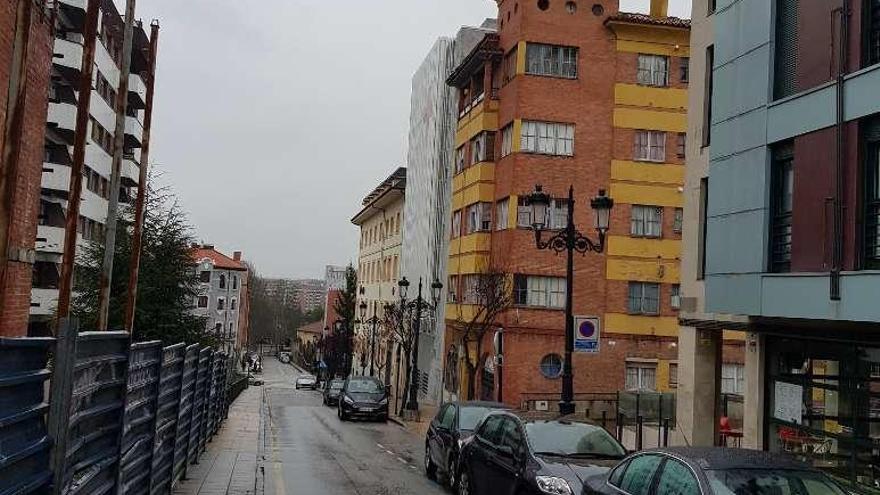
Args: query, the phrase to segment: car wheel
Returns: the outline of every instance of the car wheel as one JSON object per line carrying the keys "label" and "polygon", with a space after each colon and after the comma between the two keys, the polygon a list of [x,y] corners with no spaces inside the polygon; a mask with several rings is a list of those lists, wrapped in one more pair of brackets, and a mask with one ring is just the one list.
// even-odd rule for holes
{"label": "car wheel", "polygon": [[453,491],[451,492],[456,493],[458,480],[456,470],[455,456],[450,456],[447,467],[447,479],[448,487]]}
{"label": "car wheel", "polygon": [[469,477],[465,469],[463,469],[459,474],[458,488],[457,493],[459,495],[472,495],[470,488],[470,483]]}
{"label": "car wheel", "polygon": [[432,460],[430,454],[430,449],[428,444],[426,444],[425,449],[425,456],[424,461],[425,467],[425,471],[427,478],[435,482],[437,478],[437,467]]}

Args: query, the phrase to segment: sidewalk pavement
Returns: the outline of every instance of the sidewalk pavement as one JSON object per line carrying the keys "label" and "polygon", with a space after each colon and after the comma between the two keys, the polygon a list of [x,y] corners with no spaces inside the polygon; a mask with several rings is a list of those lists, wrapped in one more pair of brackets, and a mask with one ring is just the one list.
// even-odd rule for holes
{"label": "sidewalk pavement", "polygon": [[198,464],[189,466],[186,479],[180,481],[172,493],[177,495],[257,495],[258,444],[261,421],[262,387],[250,386],[231,404],[228,417],[223,423],[218,433],[207,446],[206,452],[201,456]]}

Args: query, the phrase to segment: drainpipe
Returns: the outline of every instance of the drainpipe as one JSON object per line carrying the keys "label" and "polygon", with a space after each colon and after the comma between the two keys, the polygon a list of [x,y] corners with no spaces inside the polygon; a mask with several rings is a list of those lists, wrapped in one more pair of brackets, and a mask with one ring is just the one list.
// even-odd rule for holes
{"label": "drainpipe", "polygon": [[147,178],[149,159],[155,75],[159,28],[158,20],[151,22],[150,52],[150,65],[146,83],[146,97],[142,138],[141,161],[139,169],[139,176],[138,193],[136,199],[134,227],[125,313],[125,331],[133,332],[142,241],[145,201],[147,190]]}
{"label": "drainpipe", "polygon": [[830,280],[830,300],[835,301],[841,300],[840,283],[844,242],[843,221],[843,211],[844,187],[843,182],[846,154],[846,126],[844,105],[845,101],[845,78],[848,68],[848,50],[849,32],[850,0],[843,0],[842,7],[834,11],[840,15],[840,32],[838,44],[838,59],[836,79],[836,158],[834,178],[835,188],[833,202],[832,258]]}
{"label": "drainpipe", "polygon": [[83,34],[84,40],[79,83],[75,138],[70,177],[67,214],[65,224],[65,237],[59,286],[59,297],[56,314],[57,321],[69,317],[72,287],[72,280],[76,251],[78,218],[80,209],[85,149],[90,107],[94,61],[100,0],[89,0]]}

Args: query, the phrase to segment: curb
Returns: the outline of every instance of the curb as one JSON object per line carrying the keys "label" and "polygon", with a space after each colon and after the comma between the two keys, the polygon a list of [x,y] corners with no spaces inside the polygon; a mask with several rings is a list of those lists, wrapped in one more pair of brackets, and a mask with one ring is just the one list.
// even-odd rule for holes
{"label": "curb", "polygon": [[405,422],[401,419],[396,416],[388,415],[388,420],[404,428],[408,428]]}

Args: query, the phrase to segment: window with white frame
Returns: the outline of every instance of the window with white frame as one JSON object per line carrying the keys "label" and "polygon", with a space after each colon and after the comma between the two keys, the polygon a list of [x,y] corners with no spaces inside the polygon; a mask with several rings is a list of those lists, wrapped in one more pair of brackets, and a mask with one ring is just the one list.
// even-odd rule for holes
{"label": "window with white frame", "polygon": [[678,363],[670,363],[669,366],[669,380],[668,380],[670,388],[677,388],[678,384]]}
{"label": "window with white frame", "polygon": [[521,133],[521,151],[542,154],[565,156],[573,156],[574,125],[570,124],[532,121],[523,121]]}
{"label": "window with white frame", "polygon": [[527,197],[522,197],[522,196],[518,198],[517,213],[517,227],[524,228],[531,228],[532,224],[531,220],[532,212],[531,206],[528,205],[528,201]]}
{"label": "window with white frame", "polygon": [[681,306],[681,301],[680,284],[674,284],[671,286],[670,299],[670,306],[674,309],[678,310]]}
{"label": "window with white frame", "polygon": [[683,208],[675,208],[674,212],[673,227],[673,232],[677,233],[681,233],[683,229]]}
{"label": "window with white frame", "polygon": [[457,174],[463,171],[465,167],[465,151],[466,147],[463,145],[455,150],[455,173]]}
{"label": "window with white frame", "polygon": [[662,234],[662,218],[663,208],[655,206],[633,205],[631,213],[631,235],[635,237],[642,237],[659,238]]}
{"label": "window with white frame", "polygon": [[565,304],[565,278],[560,277],[531,276],[518,274],[514,276],[514,304],[528,306],[552,308],[563,308]]}
{"label": "window with white frame", "polygon": [[461,275],[461,302],[465,304],[479,304],[479,291],[480,275],[475,274]]}
{"label": "window with white frame", "polygon": [[568,200],[566,199],[557,198],[551,201],[551,207],[548,211],[548,213],[551,217],[548,222],[544,223],[552,229],[563,229],[567,227],[568,219]]}
{"label": "window with white frame", "polygon": [[461,229],[462,211],[458,210],[453,213],[451,228],[451,237],[456,238],[460,237],[461,233]]}
{"label": "window with white frame", "polygon": [[454,275],[450,275],[448,280],[447,295],[447,302],[454,304],[458,302],[458,276]]}
{"label": "window with white frame", "polygon": [[635,130],[634,149],[633,153],[635,161],[666,162],[666,133],[662,131]]}
{"label": "window with white frame", "polygon": [[494,148],[495,132],[483,132],[471,140],[471,158],[470,165],[486,161],[494,161]]}
{"label": "window with white frame", "polygon": [[508,226],[509,204],[510,202],[508,197],[496,203],[495,226],[495,230],[505,230]]}
{"label": "window with white frame", "polygon": [[626,389],[632,391],[656,391],[656,363],[626,361]]}
{"label": "window with white frame", "polygon": [[506,156],[512,153],[513,149],[513,124],[511,123],[502,129],[501,156],[502,157]]}
{"label": "window with white frame", "polygon": [[578,48],[571,47],[534,43],[527,43],[526,52],[526,74],[560,77],[573,79],[577,77]]}
{"label": "window with white frame", "polygon": [[629,282],[628,287],[628,312],[631,314],[656,315],[660,313],[660,287],[658,283],[636,282]]}
{"label": "window with white frame", "polygon": [[645,54],[638,54],[638,70],[637,77],[638,83],[643,85],[664,87],[668,86],[669,66],[669,59],[665,56]]}
{"label": "window with white frame", "polygon": [[722,366],[721,393],[728,394],[742,395],[744,392],[744,365],[740,364],[724,363]]}
{"label": "window with white frame", "polygon": [[466,233],[471,234],[475,232],[487,232],[492,230],[492,203],[474,203],[466,208],[466,212],[467,228]]}

